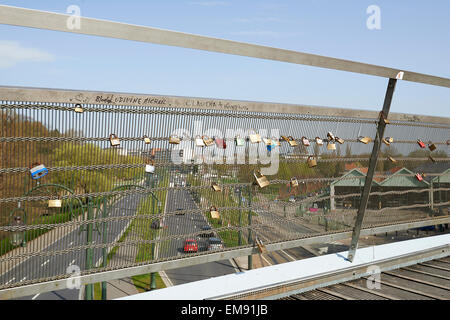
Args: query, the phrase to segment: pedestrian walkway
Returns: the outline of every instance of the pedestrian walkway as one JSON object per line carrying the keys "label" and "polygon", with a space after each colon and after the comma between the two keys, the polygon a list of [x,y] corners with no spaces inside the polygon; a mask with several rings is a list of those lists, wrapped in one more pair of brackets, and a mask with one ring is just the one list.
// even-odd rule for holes
{"label": "pedestrian walkway", "polygon": [[[139,293],[132,280],[130,276],[126,278],[113,280],[107,282],[107,299],[109,300],[127,296]],[[111,265],[124,265],[134,263],[136,260],[136,250],[128,250],[130,249],[124,246],[121,246],[110,260],[109,263]]]}

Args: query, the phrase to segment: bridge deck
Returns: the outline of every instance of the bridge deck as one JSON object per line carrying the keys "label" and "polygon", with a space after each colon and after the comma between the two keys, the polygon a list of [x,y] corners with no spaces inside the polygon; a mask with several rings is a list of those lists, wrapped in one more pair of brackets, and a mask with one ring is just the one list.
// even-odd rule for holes
{"label": "bridge deck", "polygon": [[[358,299],[374,297],[388,299],[392,299],[397,296],[392,293],[393,289],[388,292],[381,291],[378,295],[354,287],[366,288],[363,282],[368,275],[368,268],[372,266],[380,266],[381,272],[381,287],[389,286],[396,289],[409,288],[409,294],[414,293],[426,298],[437,299],[441,298],[446,299],[450,298],[448,288],[448,275],[450,234],[436,236],[393,243],[359,249],[353,263],[346,260],[347,252],[342,252],[301,260],[195,282],[130,296],[121,299],[134,299],[138,300],[157,299],[212,299],[281,298],[289,296],[301,299],[321,298]],[[425,256],[424,252],[429,252],[435,250],[431,255]],[[348,284],[339,284],[350,280],[356,280]],[[417,280],[417,270],[422,272]],[[321,284],[316,280],[327,279]],[[360,290],[359,296],[355,294],[355,290]],[[433,268],[440,271],[429,272]],[[439,265],[438,268],[429,265]],[[439,274],[440,280],[435,280]],[[415,285],[408,285],[408,281]]]}

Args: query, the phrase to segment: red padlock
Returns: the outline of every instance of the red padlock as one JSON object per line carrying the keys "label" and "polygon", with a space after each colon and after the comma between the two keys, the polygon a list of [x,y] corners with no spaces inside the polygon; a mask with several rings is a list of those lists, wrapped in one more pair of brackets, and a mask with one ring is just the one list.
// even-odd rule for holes
{"label": "red padlock", "polygon": [[216,143],[216,144],[219,148],[226,149],[226,143],[225,139],[215,137],[214,139]]}
{"label": "red padlock", "polygon": [[423,177],[418,173],[416,173],[415,177],[416,177],[418,181],[423,181]]}
{"label": "red padlock", "polygon": [[425,148],[426,147],[424,142],[419,139],[418,138],[417,142],[421,148]]}

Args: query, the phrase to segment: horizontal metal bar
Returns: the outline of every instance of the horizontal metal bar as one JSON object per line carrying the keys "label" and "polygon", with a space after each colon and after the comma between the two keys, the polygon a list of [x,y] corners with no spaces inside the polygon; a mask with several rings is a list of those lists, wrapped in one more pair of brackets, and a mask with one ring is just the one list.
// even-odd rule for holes
{"label": "horizontal metal bar", "polygon": [[11,25],[43,29],[113,38],[151,43],[223,53],[291,63],[337,70],[390,78],[396,78],[399,72],[404,72],[402,80],[446,87],[450,87],[450,79],[396,69],[312,54],[228,40],[190,34],[148,27],[90,18],[80,17],[80,28],[67,28],[67,22],[70,15],[49,12],[1,5],[0,10],[0,23]]}
{"label": "horizontal metal bar", "polygon": [[[50,103],[93,104],[106,105],[119,105],[149,107],[176,108],[213,110],[272,113],[295,114],[330,117],[337,118],[377,119],[380,112],[363,110],[317,106],[294,104],[288,104],[265,102],[243,101],[224,99],[188,97],[112,92],[90,91],[25,87],[0,86],[0,100],[7,101],[27,102]],[[450,125],[450,118],[421,115],[394,113],[390,113],[389,120],[394,121],[400,121],[408,123],[418,123],[418,122]]]}
{"label": "horizontal metal bar", "polygon": [[[117,279],[143,274],[156,272],[223,260],[260,253],[258,247],[248,247],[233,250],[201,255],[174,260],[161,262],[128,268],[83,275],[79,277],[81,285]],[[67,279],[56,280],[7,289],[0,290],[0,299],[12,299],[44,292],[59,290],[67,288]],[[350,238],[352,234],[351,229],[350,231],[321,235],[269,244],[266,245],[267,251],[275,251],[313,244],[330,242]],[[450,217],[443,217],[445,218],[431,219],[418,221],[385,226],[375,227],[361,230],[360,236],[365,236],[395,231],[399,231],[426,226],[450,223]]]}

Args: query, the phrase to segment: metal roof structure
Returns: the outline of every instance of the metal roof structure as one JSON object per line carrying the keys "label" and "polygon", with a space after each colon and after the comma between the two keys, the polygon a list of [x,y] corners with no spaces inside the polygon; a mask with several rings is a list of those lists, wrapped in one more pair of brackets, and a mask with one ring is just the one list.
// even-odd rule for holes
{"label": "metal roof structure", "polygon": [[335,284],[373,275],[375,267],[381,272],[386,272],[391,270],[405,267],[426,261],[444,258],[450,256],[450,234],[442,235],[405,241],[358,249],[353,262],[346,259],[347,252],[342,252],[315,257],[223,276],[184,284],[121,298],[118,300],[179,300],[188,299],[192,300],[215,299],[276,299],[313,290]]}

